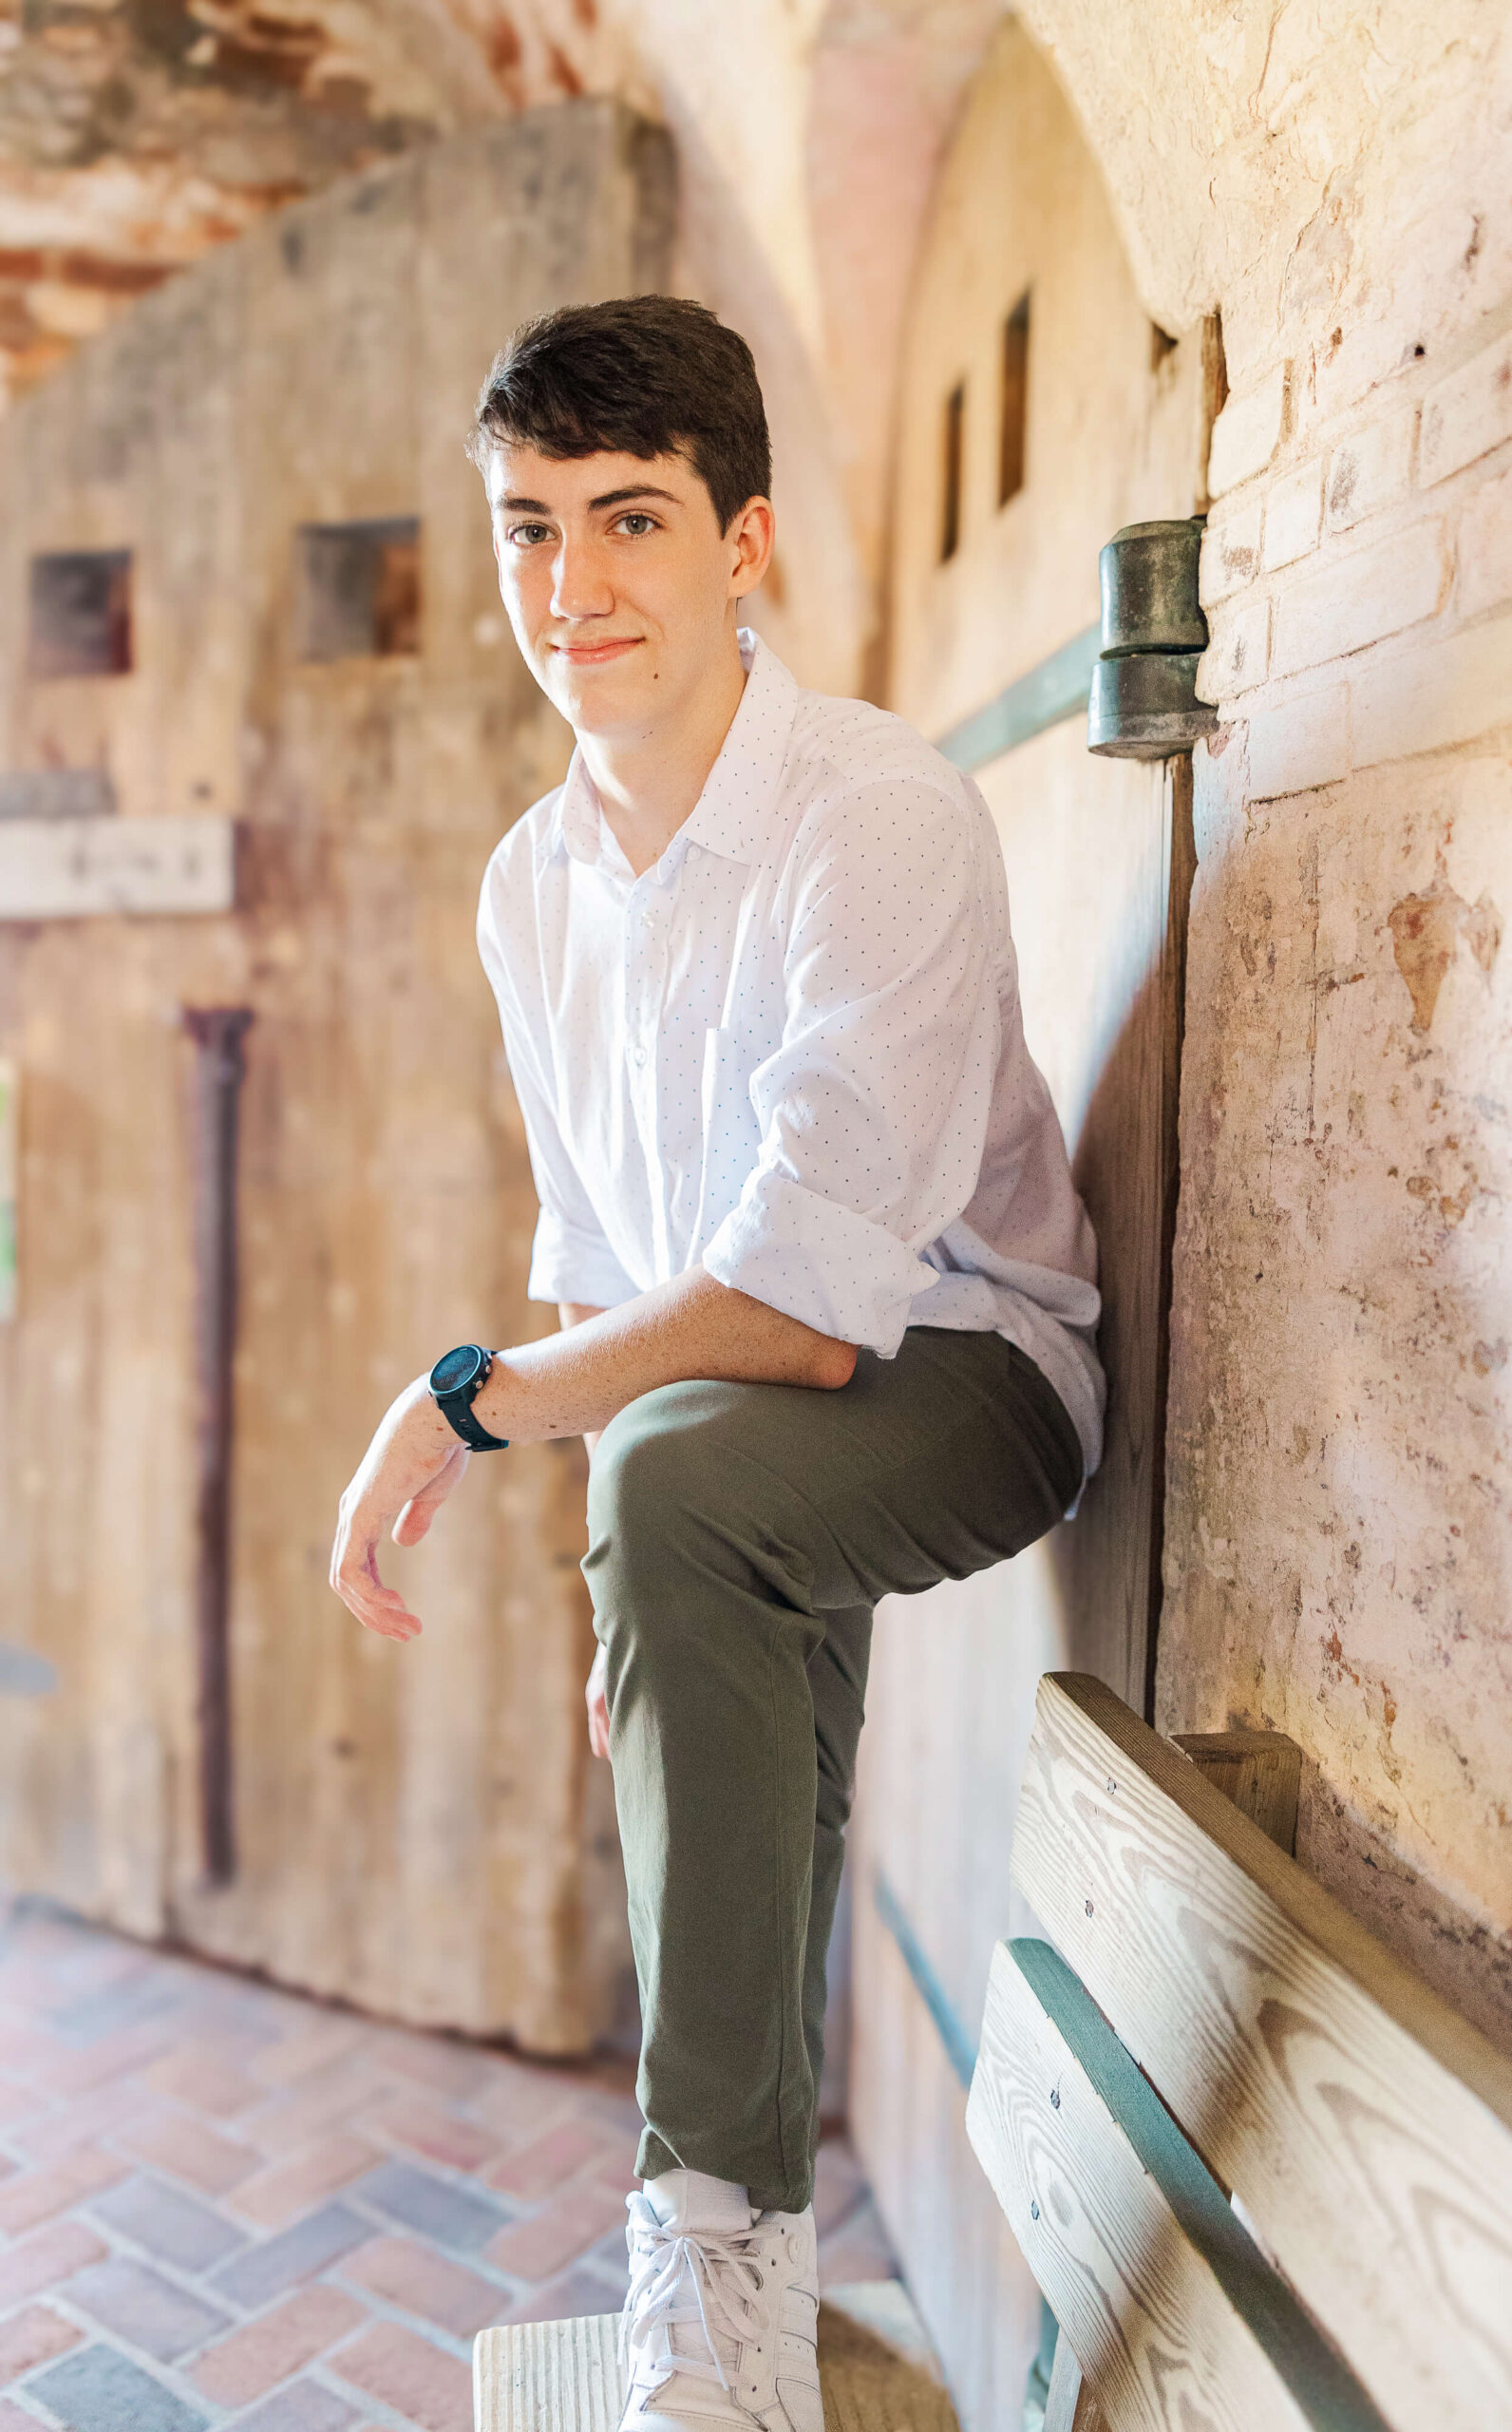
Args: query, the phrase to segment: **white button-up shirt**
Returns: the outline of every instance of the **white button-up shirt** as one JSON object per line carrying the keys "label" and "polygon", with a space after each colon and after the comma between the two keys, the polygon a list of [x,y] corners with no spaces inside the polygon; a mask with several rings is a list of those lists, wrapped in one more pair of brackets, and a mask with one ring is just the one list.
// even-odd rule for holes
{"label": "white button-up shirt", "polygon": [[541,1206],[529,1286],[532,1298],[612,1306],[693,1265],[824,1333],[892,1357],[909,1324],[1000,1332],[1035,1360],[1068,1408],[1090,1472],[1100,1458],[1104,1384],[1096,1351],[1096,1247],[1046,1085],[1024,1043],[1001,851],[980,791],[900,720],[865,703],[808,694],[755,636],[741,634],[747,680],[735,718],[697,804],[653,867],[636,878],[607,824],[581,758],[497,846],[482,884],[478,942],[498,1003]]}

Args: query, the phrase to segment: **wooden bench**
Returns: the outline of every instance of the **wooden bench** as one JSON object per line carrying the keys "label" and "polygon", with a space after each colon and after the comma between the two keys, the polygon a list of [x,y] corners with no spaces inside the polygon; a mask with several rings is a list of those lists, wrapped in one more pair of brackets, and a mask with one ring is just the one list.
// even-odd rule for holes
{"label": "wooden bench", "polygon": [[[1060,2328],[1045,2432],[1512,2432],[1512,2065],[1315,1884],[1210,1777],[1215,1770],[1264,1818],[1263,1747],[1246,1737],[1194,1746],[1202,1764],[1155,1734],[1094,1679],[1044,1678],[1012,1851],[1012,1874],[1050,1938],[997,1948],[967,2117],[971,2139]],[[1285,1785],[1272,1826],[1284,1839]]]}
{"label": "wooden bench", "polygon": [[[936,2361],[908,2296],[898,2282],[879,2282],[830,2290],[820,2307],[819,2355],[827,2432],[960,2432]],[[474,2343],[474,2432],[614,2432],[624,2404],[624,2384],[617,2349],[618,2315],[483,2330]]]}
{"label": "wooden bench", "polygon": [[[998,1947],[967,2116],[972,2141],[1060,2327],[1044,2432],[1512,2432],[1512,2066],[1292,1862],[1299,1755],[1277,1735],[1238,1733],[1163,1741],[1094,1679],[1049,1675],[1042,1682],[1012,1853],[1012,1875],[1052,1939]],[[891,2283],[829,2292],[819,2317],[827,2432],[957,2432],[930,2345],[901,2287]],[[623,2400],[614,2315],[482,2331],[475,2345],[475,2432],[614,2432]],[[1005,2390],[992,2432],[1020,2432],[1022,2392]]]}

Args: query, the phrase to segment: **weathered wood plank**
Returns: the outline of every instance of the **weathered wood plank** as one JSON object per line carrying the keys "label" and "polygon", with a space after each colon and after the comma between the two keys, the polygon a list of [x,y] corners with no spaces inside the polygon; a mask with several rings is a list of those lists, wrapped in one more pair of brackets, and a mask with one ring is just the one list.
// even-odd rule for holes
{"label": "weathered wood plank", "polygon": [[619,2316],[607,2314],[483,2330],[474,2340],[474,2432],[614,2432],[625,2400],[624,2379],[617,2345]]}
{"label": "weathered wood plank", "polygon": [[1013,1878],[1219,2179],[1237,2190],[1261,2236],[1392,2422],[1434,2422],[1439,2432],[1486,2432],[1512,2422],[1512,2066],[1280,1852],[1190,1763],[1092,1679],[1066,1674],[1044,1679],[1013,1849]]}
{"label": "weathered wood plank", "polygon": [[[958,2432],[956,2418],[927,2336],[902,2285],[886,2281],[828,2291],[819,2312],[819,2347],[826,2432]],[[474,2342],[474,2432],[613,2432],[624,2404],[624,2380],[617,2346],[617,2315],[484,2329]]]}
{"label": "weathered wood plank", "polygon": [[1096,2404],[1068,2338],[1063,2332],[1057,2340],[1044,2419],[1044,2432],[1100,2432]]}
{"label": "weathered wood plank", "polygon": [[164,816],[73,819],[16,818],[0,825],[0,920],[38,920],[96,915],[216,913],[231,909],[235,891],[235,832],[232,821],[215,814],[187,813]]}
{"label": "weathered wood plank", "polygon": [[1045,1943],[999,1946],[990,1986],[981,2054],[967,2114],[973,2143],[1015,2232],[1099,2402],[1123,2432],[1177,2432],[1199,2423],[1214,2432],[1381,2432],[1381,2418],[1232,2214],[1223,2196],[1070,1971]]}
{"label": "weathered wood plank", "polygon": [[1289,1856],[1295,1855],[1301,1766],[1301,1747],[1283,1733],[1238,1730],[1220,1733],[1175,1734],[1172,1739],[1218,1790]]}

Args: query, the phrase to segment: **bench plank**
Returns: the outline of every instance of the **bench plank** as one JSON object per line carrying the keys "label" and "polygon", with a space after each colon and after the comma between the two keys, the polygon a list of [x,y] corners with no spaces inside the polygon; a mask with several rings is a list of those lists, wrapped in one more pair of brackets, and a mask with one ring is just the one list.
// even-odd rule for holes
{"label": "bench plank", "polygon": [[[819,2356],[827,2432],[960,2432],[956,2418],[928,2338],[906,2292],[898,2282],[878,2282],[827,2290],[819,2314]],[[486,2329],[474,2342],[474,2432],[615,2432],[624,2401],[624,2383],[617,2346],[617,2314]]]}
{"label": "bench plank", "polygon": [[968,2110],[968,2128],[1004,2210],[1101,2408],[1124,2432],[1183,2432],[1196,2423],[1219,2432],[1386,2432],[1381,2416],[1235,2217],[1223,2195],[1065,1963],[1045,1943],[1018,1942],[994,1953],[981,2052]]}
{"label": "bench plank", "polygon": [[1238,1813],[1200,1773],[1093,1679],[1066,1674],[1044,1678],[1015,1835],[1012,1875],[1072,1966],[1223,2186],[1236,2189],[1263,2239],[1391,2422],[1450,2432],[1512,2432],[1512,2065]]}
{"label": "bench plank", "polygon": [[1097,2409],[1069,2339],[1063,2334],[1057,2339],[1045,2412],[1043,2432],[1101,2432]]}

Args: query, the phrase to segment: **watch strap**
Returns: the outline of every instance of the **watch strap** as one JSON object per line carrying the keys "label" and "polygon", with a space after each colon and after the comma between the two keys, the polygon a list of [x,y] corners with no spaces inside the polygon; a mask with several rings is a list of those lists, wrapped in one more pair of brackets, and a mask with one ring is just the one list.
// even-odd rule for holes
{"label": "watch strap", "polygon": [[465,1392],[435,1396],[437,1404],[457,1434],[474,1450],[508,1449],[508,1440],[494,1435],[482,1426],[472,1411],[470,1394]]}

